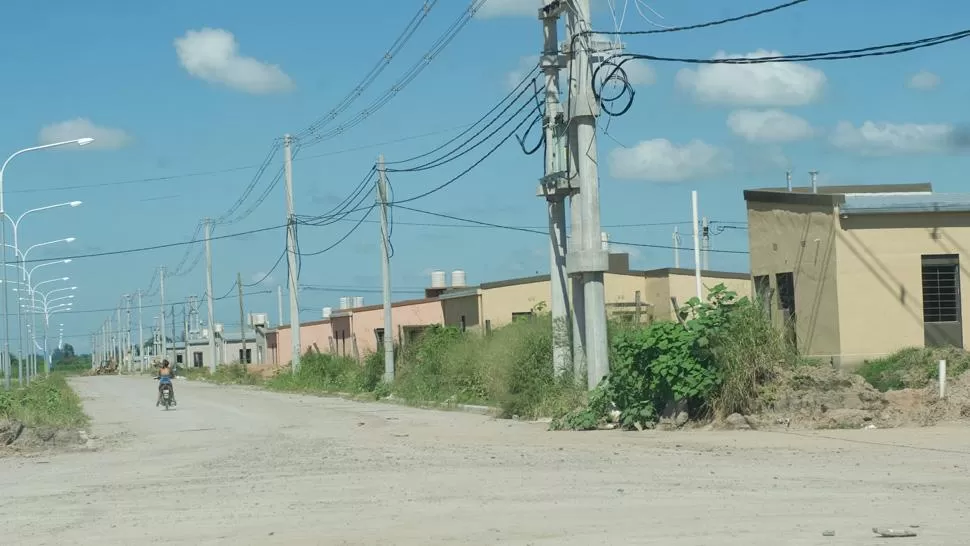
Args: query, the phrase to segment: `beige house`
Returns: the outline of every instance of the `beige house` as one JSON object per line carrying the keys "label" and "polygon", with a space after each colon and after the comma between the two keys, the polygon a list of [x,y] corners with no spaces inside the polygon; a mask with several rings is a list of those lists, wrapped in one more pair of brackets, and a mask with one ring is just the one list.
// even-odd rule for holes
{"label": "beige house", "polygon": [[836,365],[849,368],[906,347],[951,345],[962,348],[968,333],[962,319],[962,308],[968,303],[959,288],[969,280],[960,260],[970,246],[970,194],[935,194],[930,184],[822,187],[815,192],[807,188],[747,190],[744,194],[747,205],[753,284],[775,321],[784,327],[803,355],[829,359]]}
{"label": "beige house", "polygon": [[[445,324],[475,331],[489,331],[507,324],[519,317],[531,315],[539,311],[548,311],[551,292],[550,275],[540,275],[531,277],[483,283],[478,286],[445,290],[439,294]],[[610,259],[611,271],[605,274],[604,284],[609,315],[647,323],[655,319],[675,319],[675,309],[697,294],[693,270],[669,268],[644,271],[630,270],[628,254],[611,254]],[[710,288],[720,283],[744,296],[751,296],[750,274],[706,271],[701,273],[704,287]]]}

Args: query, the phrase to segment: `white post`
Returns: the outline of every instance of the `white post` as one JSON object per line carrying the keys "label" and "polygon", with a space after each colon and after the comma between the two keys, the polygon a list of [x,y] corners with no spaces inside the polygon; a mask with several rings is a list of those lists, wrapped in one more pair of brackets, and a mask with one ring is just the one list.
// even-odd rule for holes
{"label": "white post", "polygon": [[696,295],[703,303],[703,291],[701,273],[701,253],[699,237],[698,214],[698,194],[696,190],[692,190],[691,194],[692,208],[693,241],[695,278],[696,288]]}
{"label": "white post", "polygon": [[941,359],[939,362],[939,371],[938,375],[939,381],[939,396],[941,399],[945,398],[946,376],[946,368],[947,364],[945,359]]}
{"label": "white post", "polygon": [[674,263],[674,268],[679,269],[680,267],[680,243],[681,241],[678,228],[679,227],[675,226],[673,232],[672,241],[673,239]]}
{"label": "white post", "polygon": [[139,334],[138,339],[139,371],[145,371],[146,368],[145,363],[144,347],[143,324],[142,292],[140,289],[137,293],[138,297],[138,326]]}
{"label": "white post", "polygon": [[159,278],[160,276],[160,318],[160,351],[162,359],[167,358],[166,322],[165,301],[165,269],[164,266],[160,268]]}

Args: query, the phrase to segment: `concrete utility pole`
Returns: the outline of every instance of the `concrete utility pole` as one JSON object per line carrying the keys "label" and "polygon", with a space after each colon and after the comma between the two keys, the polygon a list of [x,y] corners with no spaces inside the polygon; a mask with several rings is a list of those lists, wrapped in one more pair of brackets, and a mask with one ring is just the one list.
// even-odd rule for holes
{"label": "concrete utility pole", "polygon": [[193,367],[194,363],[190,363],[190,351],[189,336],[190,328],[189,326],[191,317],[192,307],[191,298],[187,298],[186,303],[186,308],[184,324],[183,362],[182,363],[183,367],[188,368]]}
{"label": "concrete utility pole", "polygon": [[279,328],[284,324],[283,320],[283,307],[282,286],[278,284],[277,289],[277,294],[278,316],[278,322],[277,324]]}
{"label": "concrete utility pole", "polygon": [[143,372],[146,368],[145,363],[144,347],[143,324],[143,319],[142,292],[140,289],[137,293],[138,301],[138,329],[139,333],[138,340],[138,348],[139,362],[138,369]]}
{"label": "concrete utility pole", "polygon": [[134,365],[133,359],[134,357],[134,353],[132,349],[131,336],[131,294],[125,296],[126,315],[125,326],[125,342],[126,364],[129,372],[133,371]]}
{"label": "concrete utility pole", "polygon": [[301,324],[299,318],[297,257],[296,252],[296,222],[294,209],[293,192],[291,138],[288,133],[284,138],[284,154],[285,192],[287,215],[287,244],[290,324],[291,328],[292,354],[291,369],[294,374],[299,371],[302,348],[300,337]]}
{"label": "concrete utility pole", "polygon": [[793,190],[792,183],[792,177],[791,170],[787,170],[786,173],[787,191],[790,192]]}
{"label": "concrete utility pole", "polygon": [[160,352],[163,359],[167,358],[167,348],[165,314],[165,267],[161,266],[159,271],[160,285],[160,314],[161,318],[160,323]]}
{"label": "concrete utility pole", "polygon": [[701,273],[700,244],[699,243],[698,217],[698,195],[696,190],[692,190],[691,194],[692,204],[693,245],[694,266],[695,272],[696,295],[699,300],[704,301]]}
{"label": "concrete utility pole", "polygon": [[575,251],[571,249],[568,256],[570,273],[582,275],[584,301],[586,337],[585,341],[588,387],[593,390],[610,372],[605,299],[604,274],[608,269],[608,251],[602,251],[600,237],[601,232],[596,131],[596,118],[599,112],[599,104],[593,94],[591,44],[593,36],[590,24],[590,0],[572,0],[573,9],[570,14],[573,19],[572,31],[578,39],[570,39],[570,73],[576,76],[570,83],[570,135],[574,145],[572,159],[575,165],[581,199],[580,204],[582,225],[581,248]]}
{"label": "concrete utility pole", "polygon": [[382,264],[383,304],[384,324],[383,333],[384,371],[384,382],[392,383],[395,377],[391,293],[390,266],[390,238],[388,220],[387,182],[384,158],[382,153],[378,160],[377,201],[380,207],[381,247]]}
{"label": "concrete utility pole", "polygon": [[121,316],[121,305],[119,305],[116,311],[117,315],[117,325],[118,327],[116,337],[117,359],[119,374],[123,366],[123,334]]}
{"label": "concrete utility pole", "polygon": [[565,122],[560,102],[559,72],[563,67],[559,53],[558,24],[565,5],[561,0],[546,0],[543,8],[537,12],[543,27],[543,52],[540,63],[545,74],[545,112],[543,121],[545,150],[544,174],[536,194],[546,200],[550,247],[550,309],[552,317],[553,365],[555,374],[560,377],[571,369],[572,351],[570,340],[574,322],[570,319],[568,276],[566,270],[567,239],[566,234],[566,199],[575,194],[564,160],[566,153],[564,138]]}
{"label": "concrete utility pole", "polygon": [[673,231],[672,242],[673,240],[674,263],[674,267],[678,269],[680,268],[680,246],[681,240],[678,227],[676,225]]}
{"label": "concrete utility pole", "polygon": [[[566,259],[567,270],[570,277],[573,369],[575,382],[580,385],[585,378],[588,385],[588,373],[586,361],[586,309],[582,275],[572,270],[575,254],[582,248],[583,234],[583,220],[582,215],[584,195],[576,190],[578,177],[577,167],[575,158],[581,155],[576,141],[574,127],[569,127],[566,137],[567,143],[567,180],[572,191],[569,198],[570,220],[570,230],[569,237],[572,241],[567,250]],[[569,9],[566,20],[567,40],[563,48],[568,57],[570,69],[575,68],[575,59],[572,55],[572,37],[579,33],[577,19],[574,13]],[[570,97],[574,93],[575,75],[568,82]]]}
{"label": "concrete utility pole", "polygon": [[817,176],[820,172],[816,170],[811,170],[813,171],[809,171],[811,183],[812,193],[818,193],[817,182]]}
{"label": "concrete utility pole", "polygon": [[710,236],[710,230],[708,218],[703,216],[702,221],[702,271],[709,271]]}
{"label": "concrete utility pole", "polygon": [[210,361],[209,365],[210,371],[215,372],[217,367],[216,356],[215,331],[214,310],[214,300],[212,280],[211,232],[212,219],[206,218],[204,221],[205,251],[206,265],[206,284],[209,332],[208,340]]}
{"label": "concrete utility pole", "polygon": [[246,326],[243,295],[243,286],[241,272],[237,272],[237,282],[240,317],[241,347],[242,353],[240,357],[241,364],[245,365],[249,364],[246,358]]}

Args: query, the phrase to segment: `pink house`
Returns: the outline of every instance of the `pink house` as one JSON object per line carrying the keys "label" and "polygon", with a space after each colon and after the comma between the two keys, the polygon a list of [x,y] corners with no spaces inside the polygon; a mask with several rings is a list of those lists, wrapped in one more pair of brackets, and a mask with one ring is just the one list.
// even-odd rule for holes
{"label": "pink house", "polygon": [[[310,350],[323,353],[332,352],[331,341],[333,336],[330,319],[303,323],[300,328],[300,340],[303,354]],[[289,363],[292,358],[292,339],[290,325],[282,325],[277,329],[276,344],[276,364],[281,365]]]}
{"label": "pink house", "polygon": [[[357,358],[362,358],[368,354],[377,351],[384,339],[383,304],[333,311],[330,321],[334,340],[333,349],[336,354]],[[391,334],[395,344],[400,344],[402,337],[407,341],[426,327],[435,324],[443,324],[444,320],[441,302],[436,298],[398,301],[392,304],[392,322],[396,331]]]}

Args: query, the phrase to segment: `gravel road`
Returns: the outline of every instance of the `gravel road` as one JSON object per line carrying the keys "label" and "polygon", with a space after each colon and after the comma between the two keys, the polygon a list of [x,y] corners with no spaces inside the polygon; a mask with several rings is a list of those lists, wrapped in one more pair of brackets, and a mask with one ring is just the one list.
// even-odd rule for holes
{"label": "gravel road", "polygon": [[[966,545],[970,534],[970,433],[962,427],[805,433],[741,432],[549,433],[543,425],[496,420],[481,416],[182,382],[176,384],[180,407],[167,413],[154,407],[154,382],[149,378],[91,377],[74,379],[102,447],[97,451],[0,459],[0,544],[39,545],[232,544],[329,545],[352,544],[423,545],[447,544],[612,545],[652,544],[713,546],[844,545],[873,544]],[[875,539],[870,528],[885,525],[919,525],[917,538]]]}

